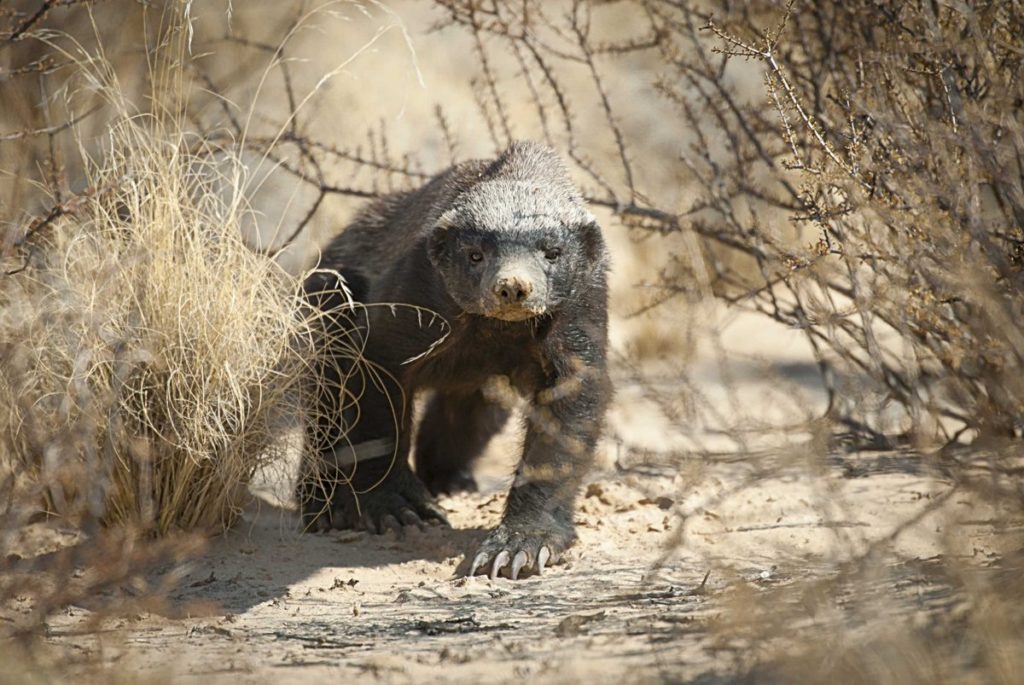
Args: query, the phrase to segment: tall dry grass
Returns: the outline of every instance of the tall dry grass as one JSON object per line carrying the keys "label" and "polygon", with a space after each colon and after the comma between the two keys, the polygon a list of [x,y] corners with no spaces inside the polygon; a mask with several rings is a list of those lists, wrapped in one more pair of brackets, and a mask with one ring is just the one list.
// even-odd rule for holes
{"label": "tall dry grass", "polygon": [[113,117],[100,156],[85,161],[90,192],[81,196],[74,209],[21,243],[30,263],[22,269],[16,256],[5,261],[7,275],[0,283],[0,326],[4,360],[0,380],[5,462],[24,479],[40,483],[46,514],[76,519],[88,514],[107,524],[134,524],[162,533],[174,530],[219,530],[231,524],[242,508],[247,481],[262,462],[273,457],[283,428],[299,414],[298,385],[309,354],[301,343],[308,324],[298,316],[298,284],[271,260],[244,245],[239,228],[246,206],[242,188],[246,174],[231,149],[216,149],[186,133],[180,80],[170,60],[181,58],[182,37],[154,64],[155,106],[151,112],[137,112],[122,94],[116,76],[102,58],[79,59],[86,86],[106,97]]}
{"label": "tall dry grass", "polygon": [[[197,135],[189,117],[190,97],[197,87],[190,69],[188,4],[170,3],[146,17],[153,41],[147,54],[147,95],[139,99],[101,47],[88,49],[70,35],[44,31],[35,36],[64,67],[61,76],[68,110],[91,106],[107,120],[103,135],[90,139],[78,125],[60,126],[59,134],[73,140],[74,161],[56,153],[53,130],[34,131],[10,140],[26,149],[50,137],[49,165],[59,182],[42,179],[25,197],[41,197],[45,210],[25,221],[23,207],[11,207],[0,257],[0,570],[0,633],[32,634],[52,612],[72,602],[91,601],[101,619],[107,610],[158,606],[187,559],[202,551],[202,537],[231,527],[249,501],[248,482],[260,468],[281,458],[302,424],[309,373],[319,348],[313,348],[316,314],[301,306],[301,277],[285,273],[271,254],[255,251],[243,241],[242,223],[254,220],[249,205],[250,171],[240,160],[241,141]],[[30,167],[19,167],[25,183],[32,183]],[[70,169],[82,169],[81,178],[62,176]]]}

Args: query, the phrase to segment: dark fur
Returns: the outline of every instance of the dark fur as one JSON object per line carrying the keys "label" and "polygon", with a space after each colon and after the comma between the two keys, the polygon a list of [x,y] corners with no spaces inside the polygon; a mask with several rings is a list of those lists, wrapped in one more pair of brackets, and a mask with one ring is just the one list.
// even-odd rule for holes
{"label": "dark fur", "polygon": [[[437,323],[407,307],[346,308],[331,271],[318,271],[304,284],[310,303],[328,313],[328,332],[350,331],[350,339],[365,345],[365,357],[394,378],[376,384],[358,376],[344,384],[347,392],[360,395],[358,421],[349,407],[346,446],[397,438],[394,459],[359,460],[357,467],[336,464],[340,439],[338,385],[352,369],[342,357],[319,370],[328,381],[318,403],[325,416],[312,426],[298,492],[308,527],[364,525],[374,531],[444,516],[429,495],[473,486],[468,467],[508,417],[505,408],[488,403],[481,390],[492,377],[503,376],[530,401],[523,459],[508,498],[503,522],[486,539],[476,561],[525,552],[527,569],[534,566],[541,548],[546,546],[555,560],[574,541],[573,505],[582,477],[591,464],[609,393],[606,370],[607,318],[607,254],[601,234],[556,153],[538,143],[514,143],[498,160],[468,162],[451,168],[415,191],[391,195],[368,205],[348,228],[325,248],[319,268],[341,272],[359,303],[407,303],[438,313],[452,328],[442,345],[415,360],[441,333]],[[418,434],[415,476],[410,468],[411,402],[415,392],[432,391]],[[495,285],[497,281],[529,286],[510,295]]]}

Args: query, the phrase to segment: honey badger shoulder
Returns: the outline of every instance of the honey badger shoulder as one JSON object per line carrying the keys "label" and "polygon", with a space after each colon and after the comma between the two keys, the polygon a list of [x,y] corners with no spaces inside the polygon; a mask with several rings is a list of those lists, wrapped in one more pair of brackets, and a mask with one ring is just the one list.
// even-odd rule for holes
{"label": "honey badger shoulder", "polygon": [[[555,151],[536,143],[518,141],[495,160],[467,162],[436,176],[418,190],[391,195],[366,206],[352,224],[328,245],[306,287],[308,302],[324,311],[325,341],[340,348],[317,372],[317,419],[310,422],[298,492],[306,525],[313,528],[362,526],[376,532],[445,518],[430,495],[474,486],[469,466],[508,417],[504,406],[490,402],[484,388],[497,377],[504,377],[529,401],[523,452],[501,524],[489,534],[470,565],[470,573],[489,567],[493,575],[506,568],[511,578],[554,562],[574,540],[573,513],[578,486],[592,459],[609,393],[606,369],[608,259],[601,232]],[[411,399],[420,391],[430,393],[417,433],[415,474],[408,464],[412,432]],[[440,331],[424,321],[424,311],[439,313],[452,327],[444,341],[423,356]],[[349,365],[338,341],[356,345],[376,374]],[[352,296],[366,307],[349,308],[337,293],[339,272],[352,287]],[[359,397],[358,406],[344,402],[344,397]]]}

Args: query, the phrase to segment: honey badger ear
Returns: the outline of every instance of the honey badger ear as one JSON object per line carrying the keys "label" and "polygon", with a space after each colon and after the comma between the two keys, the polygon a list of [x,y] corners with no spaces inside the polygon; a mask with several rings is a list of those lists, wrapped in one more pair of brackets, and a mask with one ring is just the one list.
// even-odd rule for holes
{"label": "honey badger ear", "polygon": [[448,225],[440,224],[433,228],[428,239],[427,249],[429,258],[432,264],[437,265],[445,260],[448,256],[451,230]]}
{"label": "honey badger ear", "polygon": [[588,214],[588,220],[580,226],[579,231],[580,240],[585,254],[589,262],[594,263],[602,261],[605,257],[606,249],[600,227],[595,218]]}

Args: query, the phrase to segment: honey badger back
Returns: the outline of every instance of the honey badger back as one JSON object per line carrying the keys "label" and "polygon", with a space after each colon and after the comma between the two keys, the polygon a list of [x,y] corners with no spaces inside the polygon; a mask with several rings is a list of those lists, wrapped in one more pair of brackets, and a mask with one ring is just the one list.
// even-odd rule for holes
{"label": "honey badger back", "polygon": [[[364,526],[373,532],[445,519],[430,494],[475,487],[468,467],[507,418],[506,409],[485,399],[483,385],[502,376],[529,401],[524,449],[501,524],[489,534],[472,562],[470,573],[490,567],[492,577],[507,567],[510,578],[557,561],[574,539],[573,512],[578,486],[591,463],[609,393],[606,369],[607,317],[607,256],[601,233],[555,152],[542,145],[519,141],[492,162],[474,161],[451,168],[415,191],[388,196],[367,206],[351,225],[324,250],[319,269],[304,284],[309,302],[324,311],[326,340],[353,339],[377,374],[356,373],[336,341],[338,358],[320,368],[318,421],[311,423],[298,491],[307,528]],[[410,469],[411,399],[419,390],[431,390],[416,446],[416,474]],[[441,333],[424,310],[436,312],[452,326],[447,338],[427,355],[421,355]],[[337,293],[339,271],[365,308],[349,309]],[[345,407],[339,386],[359,404]],[[404,303],[403,307],[372,306],[376,303]]]}

